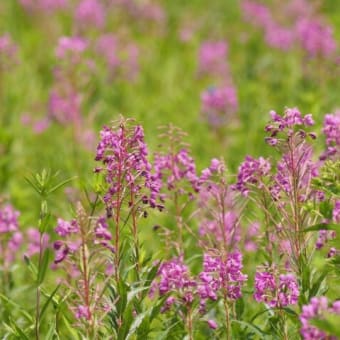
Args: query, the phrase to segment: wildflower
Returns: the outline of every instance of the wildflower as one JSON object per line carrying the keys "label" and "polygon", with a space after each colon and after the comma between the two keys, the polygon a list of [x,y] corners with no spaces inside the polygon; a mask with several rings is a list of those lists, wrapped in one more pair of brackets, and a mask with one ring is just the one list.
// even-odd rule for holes
{"label": "wildflower", "polygon": [[324,57],[328,57],[335,51],[336,47],[336,43],[333,36],[333,31],[331,27],[326,25],[322,23],[317,19],[313,18],[312,19],[303,17],[297,22],[296,27],[296,31],[301,45],[311,57],[321,56]]}
{"label": "wildflower", "polygon": [[232,119],[238,108],[238,102],[235,88],[232,86],[226,86],[218,88],[212,88],[202,93],[201,97],[202,107],[202,113],[206,116],[208,121],[212,126],[217,127],[228,122]]}
{"label": "wildflower", "polygon": [[1,209],[0,210],[0,234],[11,232],[14,232],[18,230],[18,218],[20,215],[19,211],[14,210],[12,206],[10,205],[6,205]]}
{"label": "wildflower", "polygon": [[305,340],[311,340],[330,339],[334,340],[337,338],[328,336],[325,332],[310,324],[310,320],[317,318],[321,318],[327,313],[333,314],[340,315],[339,301],[334,302],[332,307],[329,306],[328,299],[323,296],[319,297],[313,297],[308,305],[304,305],[302,308],[302,312],[300,316],[300,320],[302,325],[301,330],[301,334]]}
{"label": "wildflower", "polygon": [[40,233],[38,229],[32,228],[28,228],[26,232],[27,240],[28,244],[26,252],[26,255],[30,257],[34,255],[34,254],[38,254],[40,251],[44,251],[49,245],[49,235],[45,233],[41,235],[42,239],[42,249],[40,249]]}
{"label": "wildflower", "polygon": [[56,54],[57,58],[62,59],[68,57],[66,56],[71,56],[73,61],[75,62],[75,61],[79,60],[79,56],[85,51],[88,45],[87,41],[82,38],[76,36],[74,37],[69,37],[63,36],[65,37],[60,37],[58,41],[58,45],[56,49]]}
{"label": "wildflower", "polygon": [[246,197],[249,193],[251,185],[255,185],[261,189],[263,181],[262,178],[268,175],[271,169],[271,165],[269,161],[261,157],[259,159],[255,159],[250,156],[246,156],[245,160],[240,166],[238,170],[237,183],[231,187],[239,192]]}
{"label": "wildflower", "polygon": [[63,219],[58,218],[57,223],[57,227],[55,228],[55,232],[60,236],[64,237],[69,235],[73,233],[78,233],[79,231],[79,226],[76,220],[72,220],[71,222],[64,221]]}
{"label": "wildflower", "polygon": [[326,150],[320,158],[321,160],[332,159],[339,159],[340,155],[340,111],[338,111],[334,114],[329,114],[325,115],[324,121],[323,132],[326,138]]}
{"label": "wildflower", "polygon": [[206,41],[200,46],[199,53],[199,73],[205,75],[216,75],[222,77],[228,75],[228,65],[226,59],[227,59],[228,47],[227,43],[223,41]]}
{"label": "wildflower", "polygon": [[213,329],[217,329],[218,328],[218,324],[213,320],[209,319],[211,320],[207,320],[207,321],[209,328]]}
{"label": "wildflower", "polygon": [[12,40],[9,34],[7,32],[6,34],[0,35],[0,67],[3,68],[3,67],[13,63],[13,61],[15,61],[17,57],[17,50],[18,50],[17,46]]}
{"label": "wildflower", "polygon": [[77,307],[75,315],[77,319],[85,318],[85,319],[89,320],[90,318],[90,311],[88,307],[86,306],[81,305]]}
{"label": "wildflower", "polygon": [[105,12],[104,8],[98,0],[82,0],[78,5],[75,12],[75,18],[81,27],[93,26],[97,28],[102,28],[105,23]]}
{"label": "wildflower", "polygon": [[257,271],[255,275],[255,286],[254,299],[258,302],[263,302],[267,304],[272,308],[277,307],[281,308],[289,305],[293,305],[297,304],[298,299],[299,295],[299,289],[297,281],[294,275],[289,273],[287,274],[281,274],[278,279],[277,276],[272,273],[264,271],[265,272],[261,272]]}
{"label": "wildflower", "polygon": [[198,293],[201,299],[201,307],[204,306],[207,299],[217,300],[219,294],[226,297],[230,300],[237,300],[242,296],[241,289],[242,284],[247,280],[247,275],[243,274],[241,271],[243,267],[242,262],[242,254],[236,250],[235,252],[231,253],[224,259],[220,256],[213,256],[206,254],[204,255],[203,266],[203,270],[199,275],[200,281],[198,287]]}

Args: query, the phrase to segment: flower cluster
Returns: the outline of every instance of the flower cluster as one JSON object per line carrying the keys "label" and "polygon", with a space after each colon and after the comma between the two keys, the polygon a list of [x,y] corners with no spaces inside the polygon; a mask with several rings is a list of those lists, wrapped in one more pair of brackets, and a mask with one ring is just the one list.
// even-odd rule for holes
{"label": "flower cluster", "polygon": [[322,56],[323,57],[328,57],[333,54],[336,49],[336,43],[333,35],[333,31],[331,27],[322,23],[316,18],[301,18],[298,22],[296,26],[296,30],[299,41],[304,50],[307,52],[310,57]]}
{"label": "flower cluster", "polygon": [[229,253],[225,259],[220,256],[212,256],[208,254],[204,254],[203,266],[203,270],[199,275],[198,293],[201,299],[200,304],[201,310],[204,311],[206,302],[209,299],[216,301],[219,295],[230,301],[238,300],[242,295],[241,288],[245,281],[247,281],[247,275],[242,273],[243,264],[242,263],[242,255],[238,250],[232,253]]}
{"label": "flower cluster", "polygon": [[222,41],[206,41],[200,46],[199,53],[199,74],[205,75],[209,75],[221,77],[228,75],[229,69],[227,62],[228,46],[226,42]]}
{"label": "flower cluster", "polygon": [[153,284],[152,291],[158,289],[160,296],[169,295],[165,302],[165,304],[162,309],[163,312],[168,311],[172,305],[176,303],[181,304],[191,304],[194,298],[195,290],[197,283],[190,276],[188,267],[184,264],[182,258],[175,258],[171,260],[163,263],[162,263],[158,271],[159,281],[158,283],[154,282]]}
{"label": "flower cluster", "polygon": [[325,339],[336,340],[337,338],[332,336],[328,336],[325,332],[312,325],[310,322],[313,319],[320,318],[324,317],[326,313],[340,315],[340,300],[333,303],[332,307],[329,306],[328,299],[323,296],[320,297],[313,297],[308,305],[304,305],[302,308],[302,312],[300,315],[300,320],[302,325],[301,330],[301,334],[305,340],[316,340]]}
{"label": "flower cluster", "polygon": [[186,189],[186,183],[188,183],[191,188],[194,192],[198,192],[199,188],[199,177],[197,176],[195,163],[193,159],[190,155],[187,149],[183,148],[176,152],[167,154],[163,154],[157,153],[154,158],[154,165],[155,171],[154,178],[161,182],[163,182],[166,178],[166,183],[168,191],[179,191],[180,193],[184,193]]}
{"label": "flower cluster", "polygon": [[251,186],[255,185],[259,188],[263,187],[262,186],[262,178],[268,175],[271,169],[271,165],[269,161],[261,157],[259,159],[255,159],[250,156],[246,156],[245,161],[239,166],[237,179],[237,183],[231,187],[240,192],[241,192],[243,196],[248,196]]}
{"label": "flower cluster", "polygon": [[104,27],[105,21],[105,10],[102,4],[97,0],[82,0],[77,6],[75,12],[75,20],[78,25],[82,28],[91,27],[95,27],[99,29]]}
{"label": "flower cluster", "polygon": [[9,265],[15,260],[15,256],[21,245],[23,241],[23,235],[19,230],[18,223],[19,211],[14,210],[12,206],[8,204],[0,208],[0,248],[1,260],[4,266],[5,270],[7,270]]}
{"label": "flower cluster", "polygon": [[76,36],[66,37],[68,36],[64,36],[59,38],[57,47],[55,53],[57,58],[61,59],[70,58],[70,60],[74,63],[79,62],[80,55],[85,51],[88,46],[88,44],[86,40],[80,37]]}
{"label": "flower cluster", "polygon": [[[95,160],[102,163],[102,167],[97,167],[95,171],[104,173],[107,186],[106,192],[104,198],[105,203],[109,209],[116,208],[122,204],[124,198],[122,192],[128,187],[136,197],[141,196],[143,203],[148,204],[153,208],[163,209],[163,205],[158,203],[160,187],[159,181],[155,180],[155,176],[151,172],[152,168],[147,158],[148,154],[147,146],[144,140],[144,133],[143,128],[139,125],[132,127],[128,126],[130,122],[122,120],[118,128],[114,127],[104,127],[101,132],[101,138],[98,145]],[[159,172],[159,167],[155,166]]]}
{"label": "flower cluster", "polygon": [[232,86],[225,86],[218,88],[211,88],[201,94],[201,101],[202,105],[201,112],[206,116],[207,120],[211,126],[217,127],[230,121],[238,108],[238,102],[235,88]]}
{"label": "flower cluster", "polygon": [[134,80],[137,76],[139,71],[139,49],[137,45],[133,42],[124,43],[119,37],[111,33],[103,33],[97,40],[95,44],[95,51],[98,57],[103,60],[107,68],[110,78],[114,79],[119,75],[130,80]]}
{"label": "flower cluster", "polygon": [[0,69],[4,68],[4,69],[13,63],[17,58],[17,50],[18,50],[17,46],[12,40],[9,34],[7,32],[6,34],[0,35]]}
{"label": "flower cluster", "polygon": [[[310,57],[328,57],[332,55],[336,49],[336,43],[333,35],[333,31],[331,27],[322,22],[320,18],[313,14],[312,6],[307,1],[299,1],[299,4],[294,1],[289,1],[280,3],[277,9],[271,8],[252,0],[242,0],[242,8],[245,20],[262,29],[266,41],[269,46],[286,51],[291,49],[296,45],[300,46]],[[282,25],[282,16],[286,20]]]}
{"label": "flower cluster", "polygon": [[[278,145],[280,141],[278,138],[280,133],[283,133],[286,138],[287,135],[290,139],[298,128],[298,137],[302,139],[306,138],[307,135],[305,131],[301,129],[314,125],[314,121],[311,114],[309,114],[302,116],[301,112],[296,108],[287,108],[282,116],[273,111],[270,112],[271,118],[272,118],[269,124],[266,125],[265,130],[271,136],[266,138],[266,141],[269,145],[274,146]],[[313,133],[308,133],[308,136],[314,139],[316,135]]]}
{"label": "flower cluster", "polygon": [[[24,254],[30,257],[42,251],[42,252],[47,248],[49,247],[49,235],[46,233],[40,234],[39,230],[35,228],[28,228],[26,232],[26,236],[27,248]],[[40,242],[40,236],[41,238],[41,245]]]}
{"label": "flower cluster", "polygon": [[[110,242],[112,237],[109,231],[105,218],[101,217],[89,217],[82,206],[78,203],[77,212],[77,218],[69,222],[59,218],[55,230],[56,234],[60,236],[60,240],[55,241],[53,247],[55,251],[54,268],[63,270],[65,277],[60,282],[74,293],[73,297],[69,301],[69,307],[73,312],[76,318],[81,320],[84,325],[88,323],[92,325],[100,320],[105,314],[104,310],[105,302],[102,294],[105,287],[105,278],[111,276],[112,259],[111,259],[114,249]],[[102,273],[105,273],[103,280]]]}
{"label": "flower cluster", "polygon": [[285,307],[289,305],[293,305],[297,304],[298,299],[299,295],[299,289],[297,281],[293,274],[283,274],[279,275],[279,278],[271,272],[266,271],[264,272],[256,272],[255,277],[255,286],[254,299],[258,302],[263,302],[267,304],[272,308],[278,307],[279,308]]}
{"label": "flower cluster", "polygon": [[198,206],[199,226],[199,234],[202,239],[202,245],[209,248],[212,247],[221,250],[232,250],[240,239],[240,220],[239,213],[235,206],[234,192],[226,185],[225,170],[225,163],[216,159],[212,159],[210,166],[202,171],[200,178],[200,190],[197,201]]}
{"label": "flower cluster", "polygon": [[330,159],[340,159],[340,111],[338,111],[334,114],[329,114],[325,115],[324,122],[323,132],[326,138],[326,150],[320,158],[321,160]]}

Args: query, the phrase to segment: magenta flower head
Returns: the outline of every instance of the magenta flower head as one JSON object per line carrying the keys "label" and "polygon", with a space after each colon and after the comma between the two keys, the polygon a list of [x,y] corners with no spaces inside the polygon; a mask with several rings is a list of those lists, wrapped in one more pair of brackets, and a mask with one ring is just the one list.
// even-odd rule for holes
{"label": "magenta flower head", "polygon": [[336,200],[333,208],[332,217],[334,222],[336,223],[340,223],[340,200]]}
{"label": "magenta flower head", "polygon": [[45,233],[42,236],[42,248],[41,250],[40,243],[40,233],[38,229],[34,228],[28,228],[26,232],[26,236],[27,248],[25,254],[30,257],[34,255],[39,253],[40,251],[44,251],[49,245],[49,235]]}
{"label": "magenta flower head", "polygon": [[201,100],[202,106],[201,110],[204,116],[206,117],[209,124],[215,127],[225,124],[229,122],[233,119],[236,112],[238,108],[238,103],[236,91],[233,86],[226,86],[218,88],[211,88],[201,94]]}
{"label": "magenta flower head", "polygon": [[251,23],[256,26],[263,28],[265,28],[272,24],[273,21],[271,12],[269,8],[264,5],[259,3],[255,1],[248,0],[244,0],[240,3],[242,4],[242,9],[243,15],[246,21]]}
{"label": "magenta flower head", "polygon": [[285,307],[289,305],[293,305],[297,304],[299,295],[299,289],[298,284],[296,278],[293,274],[281,274],[278,278],[276,274],[270,272],[262,271],[257,271],[255,275],[255,284],[254,299],[258,302],[263,302],[274,308],[278,307],[279,308]]}
{"label": "magenta flower head", "polygon": [[189,268],[184,264],[182,258],[172,258],[174,259],[162,263],[158,270],[158,274],[152,285],[151,294],[153,295],[156,290],[158,290],[160,296],[168,295],[164,305],[161,311],[164,312],[168,311],[173,305],[191,305],[193,302],[196,295],[196,290],[197,282],[192,278],[190,276]]}
{"label": "magenta flower head", "polygon": [[295,41],[295,33],[293,29],[282,27],[279,25],[275,23],[271,23],[266,27],[265,34],[265,39],[268,45],[274,48],[280,49],[284,51],[287,51],[292,48]]}
{"label": "magenta flower head", "polygon": [[329,114],[325,115],[324,121],[323,132],[325,136],[326,142],[326,150],[319,159],[323,160],[330,159],[336,160],[340,159],[340,109],[333,114]]}
{"label": "magenta flower head", "polygon": [[18,223],[19,211],[14,210],[14,208],[8,204],[0,208],[0,263],[2,262],[4,266],[4,270],[8,270],[9,265],[15,260],[15,256],[21,245],[23,241],[23,236],[19,229]]}
{"label": "magenta flower head", "polygon": [[61,59],[70,58],[74,61],[77,61],[82,53],[85,51],[88,46],[88,45],[87,41],[82,38],[76,36],[74,37],[68,37],[64,36],[64,37],[59,38],[58,45],[55,53],[57,58]]}
{"label": "magenta flower head", "polygon": [[123,199],[122,192],[127,188],[132,191],[134,195],[139,196],[144,204],[149,204],[152,208],[156,207],[162,209],[162,205],[158,203],[159,192],[160,188],[151,173],[152,167],[148,160],[148,151],[147,146],[144,140],[144,132],[142,126],[138,125],[129,127],[130,121],[122,120],[118,127],[104,127],[101,133],[101,138],[97,147],[96,160],[103,165],[94,170],[104,174],[107,186],[106,191],[104,196],[104,200],[109,209],[118,207]]}
{"label": "magenta flower head", "polygon": [[199,53],[199,66],[198,73],[204,75],[210,75],[214,76],[215,75],[220,77],[224,75],[228,75],[229,70],[227,62],[228,46],[226,42],[222,41],[206,41],[200,46]]}
{"label": "magenta flower head", "polygon": [[323,296],[319,297],[314,297],[310,300],[310,304],[302,306],[302,312],[300,316],[300,320],[302,325],[301,330],[301,334],[304,340],[315,340],[326,339],[335,340],[338,338],[331,336],[327,335],[326,333],[310,323],[311,320],[320,318],[321,320],[326,313],[340,315],[340,305],[339,301],[334,302],[332,307],[329,306],[329,303],[327,298]]}
{"label": "magenta flower head", "polygon": [[80,27],[84,28],[91,27],[102,28],[105,23],[105,10],[103,6],[99,0],[82,0],[78,5],[75,12],[75,18]]}
{"label": "magenta flower head", "polygon": [[317,19],[312,19],[303,17],[297,22],[296,27],[297,34],[301,45],[303,47],[310,57],[315,57],[319,56],[324,57],[329,57],[335,52],[336,48],[336,43],[333,35],[333,31],[331,27],[326,25],[322,23]]}
{"label": "magenta flower head", "polygon": [[239,166],[237,178],[237,183],[232,186],[232,189],[240,192],[243,196],[247,196],[254,186],[261,189],[263,185],[264,178],[270,173],[271,167],[270,162],[262,157],[255,159],[250,156],[246,156],[245,161]]}
{"label": "magenta flower head", "polygon": [[224,296],[225,293],[229,300],[238,300],[242,295],[241,288],[245,281],[247,281],[247,275],[242,273],[243,264],[242,263],[242,254],[236,250],[235,252],[231,253],[224,259],[220,256],[212,256],[208,254],[204,254],[203,266],[203,270],[199,275],[200,280],[198,286],[198,293],[201,299],[201,307],[203,310],[208,299],[216,301],[219,296]]}
{"label": "magenta flower head", "polygon": [[6,205],[0,209],[0,234],[11,232],[14,232],[18,230],[18,218],[20,215],[19,211],[14,210],[12,206],[10,205]]}
{"label": "magenta flower head", "polygon": [[73,220],[70,222],[65,221],[59,218],[58,218],[57,222],[57,226],[55,229],[55,231],[59,236],[64,237],[69,235],[73,233],[75,233],[75,234],[79,232],[79,226],[76,220]]}
{"label": "magenta flower head", "polygon": [[13,41],[8,33],[5,34],[0,36],[0,68],[3,69],[13,64],[17,59],[17,50],[18,50],[17,46]]}

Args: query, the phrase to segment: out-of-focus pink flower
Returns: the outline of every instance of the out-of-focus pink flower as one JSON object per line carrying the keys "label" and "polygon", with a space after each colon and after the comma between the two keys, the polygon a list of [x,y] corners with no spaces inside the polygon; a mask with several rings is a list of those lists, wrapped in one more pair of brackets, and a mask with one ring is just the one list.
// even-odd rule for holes
{"label": "out-of-focus pink flower", "polygon": [[[38,229],[34,228],[28,228],[26,232],[26,235],[28,244],[26,252],[26,255],[30,257],[40,252],[40,233]],[[42,246],[41,250],[43,251],[48,247],[49,243],[49,235],[45,233],[45,234],[42,235]]]}
{"label": "out-of-focus pink flower", "polygon": [[228,46],[226,42],[222,41],[206,41],[200,46],[199,53],[199,73],[205,75],[213,75],[222,76],[228,74],[228,67],[227,60]]}
{"label": "out-of-focus pink flower", "polygon": [[87,41],[82,38],[78,37],[68,37],[64,36],[60,38],[59,37],[58,44],[56,50],[56,56],[61,59],[65,58],[68,56],[75,57],[80,55],[81,53],[85,51],[88,46],[88,45]]}
{"label": "out-of-focus pink flower", "polygon": [[105,10],[103,6],[99,0],[82,0],[78,5],[75,12],[75,18],[80,27],[84,27],[93,26],[98,28],[102,28],[105,24]]}
{"label": "out-of-focus pink flower", "polygon": [[319,20],[315,19],[301,18],[296,25],[296,29],[299,40],[301,45],[311,57],[320,56],[325,57],[329,57],[336,49],[336,43],[333,35],[333,31],[331,27],[323,24]]}

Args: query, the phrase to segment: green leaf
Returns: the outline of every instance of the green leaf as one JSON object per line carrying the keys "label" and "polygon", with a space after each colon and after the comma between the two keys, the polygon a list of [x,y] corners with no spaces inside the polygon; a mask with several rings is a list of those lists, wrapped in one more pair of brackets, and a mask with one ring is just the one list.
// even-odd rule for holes
{"label": "green leaf", "polygon": [[323,315],[323,319],[314,319],[310,321],[311,324],[324,331],[330,335],[332,335],[336,336],[340,338],[340,326],[339,328],[340,317],[339,315],[329,314],[327,315]]}
{"label": "green leaf", "polygon": [[340,225],[338,224],[333,224],[322,223],[318,224],[308,227],[301,231],[304,232],[316,231],[325,230],[336,230],[340,228]]}
{"label": "green leaf", "polygon": [[78,178],[79,177],[76,176],[72,177],[61,182],[50,189],[48,190],[48,194],[50,194],[57,190],[61,187],[70,182],[73,181],[73,180]]}
{"label": "green leaf", "polygon": [[235,304],[235,307],[237,319],[241,319],[242,315],[244,311],[244,302],[243,298],[240,298],[239,300],[238,298]]}
{"label": "green leaf", "polygon": [[247,321],[242,321],[233,319],[233,320],[230,321],[233,323],[241,324],[240,325],[250,329],[256,334],[261,338],[259,339],[266,339],[268,338],[267,334],[258,327],[255,325],[251,323],[245,322]]}
{"label": "green leaf", "polygon": [[49,263],[50,251],[50,250],[48,247],[44,252],[43,257],[41,263],[39,267],[38,277],[37,279],[38,285],[42,285],[41,284],[44,280]]}
{"label": "green leaf", "polygon": [[46,311],[48,306],[52,300],[58,290],[60,286],[59,284],[53,291],[48,298],[42,308],[40,314],[40,319],[42,320],[43,317]]}
{"label": "green leaf", "polygon": [[132,323],[128,333],[125,339],[127,340],[131,338],[136,332],[137,328],[141,325],[142,322],[149,313],[149,311],[146,311],[142,313],[137,315]]}
{"label": "green leaf", "polygon": [[36,266],[32,263],[30,258],[26,255],[24,255],[24,259],[27,266],[29,270],[33,275],[35,280],[36,280],[38,274],[38,270]]}
{"label": "green leaf", "polygon": [[68,332],[69,332],[68,335],[69,335],[71,339],[75,340],[79,339],[79,335],[77,331],[71,326],[69,322],[65,316],[63,316],[62,319]]}
{"label": "green leaf", "polygon": [[11,305],[20,311],[20,312],[28,321],[32,323],[33,321],[33,319],[31,315],[22,307],[15,302],[4,295],[2,294],[0,294],[0,298],[5,302]]}
{"label": "green leaf", "polygon": [[318,295],[319,290],[327,276],[331,269],[326,267],[326,269],[321,273],[319,277],[316,281],[312,286],[309,293],[309,299],[313,297]]}
{"label": "green leaf", "polygon": [[20,336],[20,339],[30,340],[30,339],[21,328],[21,327],[18,326],[14,320],[10,319],[11,326],[14,328],[17,333],[18,336]]}

